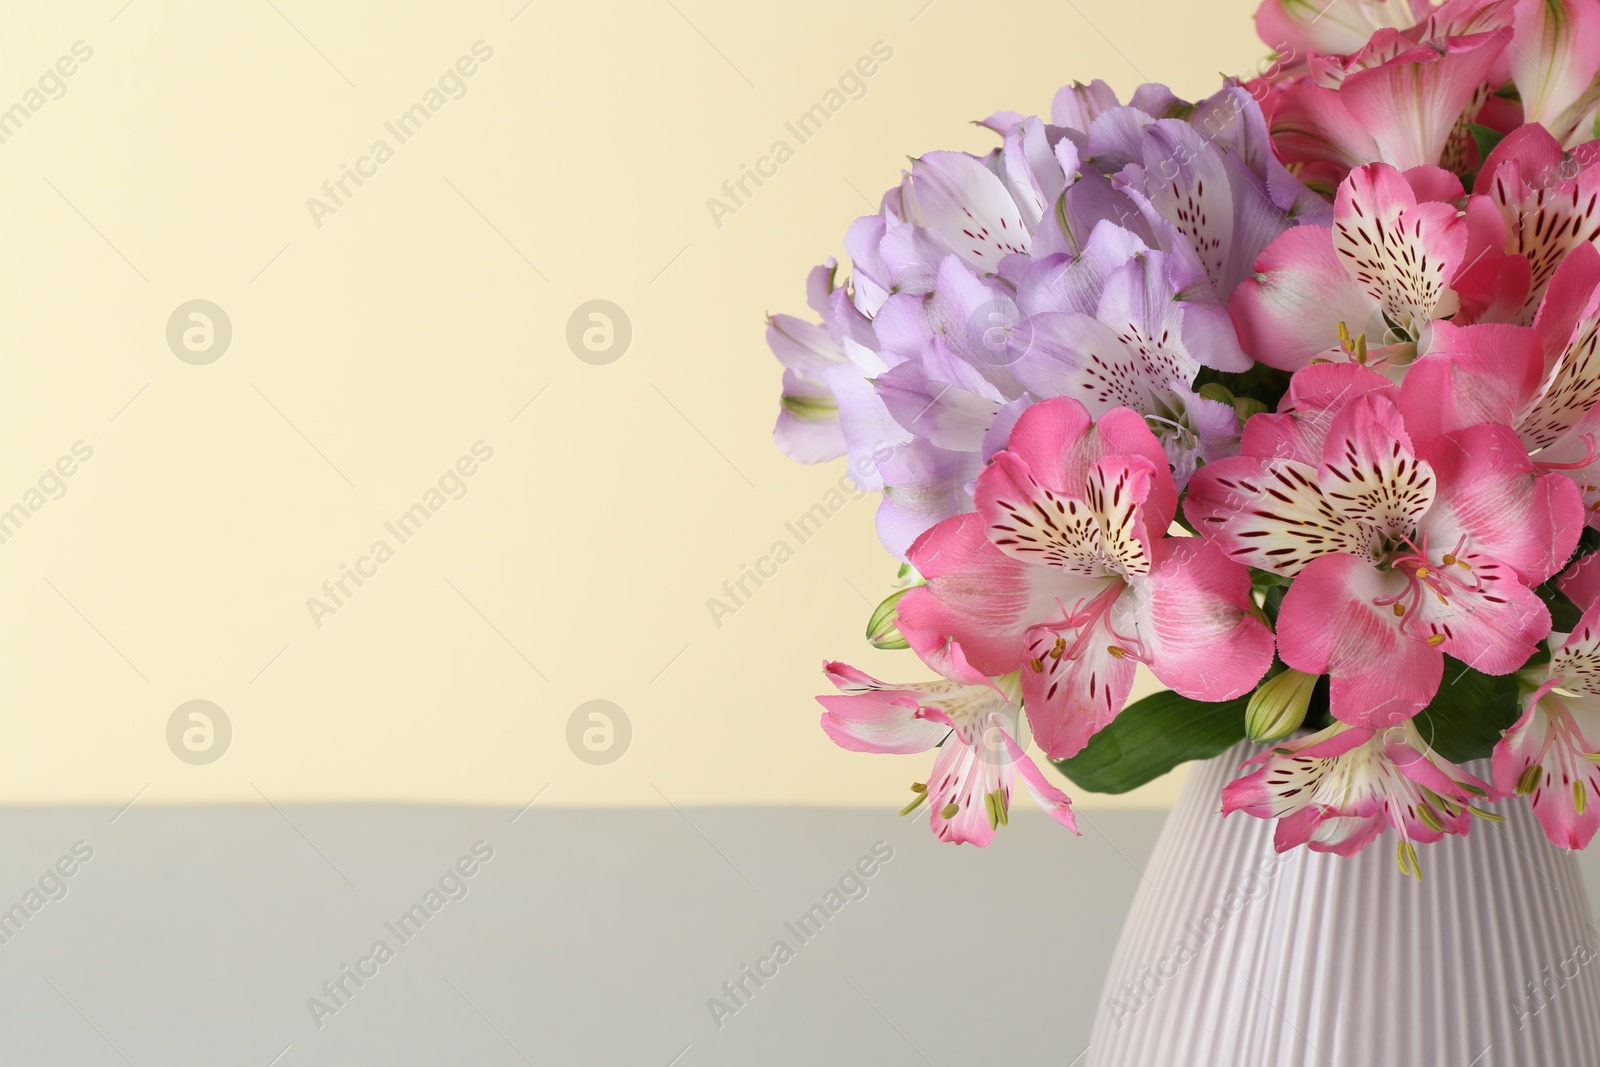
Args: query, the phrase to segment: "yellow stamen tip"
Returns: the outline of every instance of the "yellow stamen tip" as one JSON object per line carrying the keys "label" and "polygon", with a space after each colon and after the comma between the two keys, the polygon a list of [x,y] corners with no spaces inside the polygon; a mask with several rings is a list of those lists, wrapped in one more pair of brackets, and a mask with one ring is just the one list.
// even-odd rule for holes
{"label": "yellow stamen tip", "polygon": [[1445,635],[1436,633],[1431,635],[1426,639],[1426,643],[1431,647],[1436,647],[1441,644],[1446,640]]}
{"label": "yellow stamen tip", "polygon": [[950,802],[940,812],[942,818],[948,820],[954,817],[959,810],[959,805],[954,802]]}
{"label": "yellow stamen tip", "polygon": [[1121,659],[1127,655],[1126,650],[1118,646],[1113,645],[1108,647],[1108,653],[1115,658]]}
{"label": "yellow stamen tip", "polygon": [[1396,602],[1393,606],[1393,612],[1395,616],[1400,617],[1404,616],[1406,612],[1406,609],[1404,605]]}

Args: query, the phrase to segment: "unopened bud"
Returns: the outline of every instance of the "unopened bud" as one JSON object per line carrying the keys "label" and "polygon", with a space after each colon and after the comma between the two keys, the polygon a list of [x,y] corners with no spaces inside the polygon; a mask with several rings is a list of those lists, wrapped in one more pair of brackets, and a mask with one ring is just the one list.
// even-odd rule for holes
{"label": "unopened bud", "polygon": [[1244,423],[1254,415],[1264,413],[1269,410],[1265,403],[1257,399],[1249,397],[1242,397],[1234,399],[1233,406],[1240,423]]}
{"label": "unopened bud", "polygon": [[1273,743],[1287,738],[1304,723],[1312,694],[1319,676],[1287,669],[1260,684],[1248,701],[1246,712],[1246,730],[1250,739],[1258,743]]}
{"label": "unopened bud", "polygon": [[872,613],[866,628],[866,637],[873,647],[884,650],[901,650],[910,647],[897,625],[896,612],[898,602],[911,589],[902,589],[885,598]]}

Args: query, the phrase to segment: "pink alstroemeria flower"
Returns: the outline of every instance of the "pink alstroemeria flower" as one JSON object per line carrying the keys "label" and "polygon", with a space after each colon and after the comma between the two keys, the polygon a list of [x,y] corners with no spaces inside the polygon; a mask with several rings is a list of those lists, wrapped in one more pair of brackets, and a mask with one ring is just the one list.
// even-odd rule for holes
{"label": "pink alstroemeria flower", "polygon": [[1165,536],[1176,512],[1177,494],[1162,447],[1141,416],[1127,408],[1114,408],[1095,421],[1081,402],[1059,397],[1028,408],[976,483],[976,512],[948,518],[922,536],[910,549],[910,559],[928,583],[909,592],[898,606],[899,628],[930,664],[961,657],[991,678],[1020,670],[1024,703],[1035,737],[1052,760],[1072,756],[1122,709],[1132,687],[1137,663],[1147,663],[1162,683],[1187,696],[1213,702],[1250,691],[1272,662],[1272,634],[1254,613],[1247,573],[1211,543],[1195,538]]}
{"label": "pink alstroemeria flower", "polygon": [[1401,391],[1401,405],[1409,431],[1424,438],[1489,422],[1502,423],[1515,431],[1539,469],[1561,473],[1579,486],[1590,525],[1600,525],[1600,371],[1600,251],[1584,243],[1572,249],[1549,281],[1533,327],[1484,323],[1460,328],[1446,323],[1435,324],[1433,348],[1407,369]]}
{"label": "pink alstroemeria flower", "polygon": [[1496,746],[1492,759],[1495,783],[1502,791],[1528,797],[1533,811],[1552,843],[1567,849],[1585,849],[1600,827],[1600,560],[1589,555],[1562,578],[1560,587],[1584,612],[1571,634],[1550,634],[1551,661],[1528,672],[1528,682],[1536,686],[1528,698],[1527,711]]}
{"label": "pink alstroemeria flower", "polygon": [[1435,166],[1420,166],[1404,172],[1381,162],[1354,169],[1338,188],[1333,226],[1301,225],[1279,235],[1257,258],[1254,275],[1235,289],[1229,309],[1245,351],[1261,362],[1293,372],[1316,358],[1347,359],[1344,337],[1364,336],[1375,360],[1387,359],[1403,369],[1435,320],[1449,318],[1463,324],[1519,311],[1528,293],[1528,268],[1524,257],[1506,255],[1505,222],[1487,197],[1469,197],[1463,210],[1456,204],[1465,194],[1457,177]]}
{"label": "pink alstroemeria flower", "polygon": [[1595,91],[1594,79],[1600,70],[1600,7],[1588,0],[1516,0],[1513,41],[1505,56],[1520,98],[1524,121],[1550,129],[1566,144],[1577,133],[1579,140],[1587,140],[1600,94]]}
{"label": "pink alstroemeria flower", "polygon": [[1434,752],[1410,721],[1380,730],[1337,723],[1321,731],[1277,745],[1244,764],[1263,764],[1258,770],[1227,785],[1223,791],[1223,814],[1242,811],[1256,817],[1278,819],[1274,845],[1280,853],[1303,844],[1315,851],[1353,856],[1392,825],[1399,836],[1397,853],[1403,872],[1420,875],[1413,842],[1434,843],[1447,834],[1467,834],[1473,814],[1496,819],[1472,806],[1475,799],[1493,798],[1488,784]]}
{"label": "pink alstroemeria flower", "polygon": [[1382,40],[1421,41],[1423,37],[1481,31],[1508,19],[1513,36],[1490,80],[1496,82],[1508,75],[1517,89],[1516,102],[1523,122],[1541,124],[1567,145],[1592,124],[1599,95],[1595,90],[1595,76],[1600,70],[1600,7],[1588,0],[1514,0],[1509,6],[1486,0],[1466,0],[1438,10],[1432,0],[1341,0],[1331,5],[1324,0],[1264,0],[1256,14],[1256,28],[1262,40],[1291,60],[1287,65],[1274,68],[1275,80],[1303,74],[1308,66],[1304,59],[1337,56],[1361,53]]}
{"label": "pink alstroemeria flower", "polygon": [[1007,824],[1014,777],[1019,775],[1025,787],[1050,817],[1078,834],[1069,796],[1051,784],[1016,740],[1019,708],[1000,686],[1009,683],[1015,689],[1016,678],[992,680],[957,662],[950,678],[915,684],[885,683],[839,661],[824,663],[824,671],[841,693],[816,698],[827,709],[820,719],[824,730],[835,743],[851,751],[904,754],[939,749],[929,781],[913,787],[917,795],[907,813],[926,799],[930,804],[930,825],[939,840],[987,846],[998,826]]}
{"label": "pink alstroemeria flower", "polygon": [[1358,51],[1381,29],[1405,30],[1424,22],[1434,10],[1431,0],[1346,0],[1327,6],[1320,0],[1264,0],[1254,16],[1258,36],[1271,47],[1288,50],[1301,57],[1312,52],[1327,54],[1348,54]]}
{"label": "pink alstroemeria flower", "polygon": [[1550,629],[1550,613],[1533,590],[1568,560],[1582,527],[1582,507],[1575,484],[1559,475],[1540,473],[1511,428],[1490,423],[1415,441],[1402,418],[1398,389],[1376,373],[1350,364],[1320,364],[1295,374],[1282,413],[1258,415],[1247,422],[1240,456],[1202,467],[1190,484],[1185,512],[1198,530],[1239,562],[1294,578],[1277,619],[1278,652],[1286,664],[1305,673],[1331,675],[1331,714],[1349,724],[1374,728],[1399,724],[1427,706],[1438,689],[1446,653],[1489,675],[1520,669]]}
{"label": "pink alstroemeria flower", "polygon": [[1436,164],[1460,170],[1474,150],[1460,123],[1474,121],[1493,93],[1489,78],[1497,72],[1511,38],[1511,5],[1500,0],[1450,0],[1418,25],[1406,29],[1380,28],[1356,51],[1342,55],[1312,54],[1307,75],[1290,84],[1271,101],[1269,119],[1280,158],[1286,163],[1310,164],[1336,177],[1348,169],[1380,160],[1401,169]]}
{"label": "pink alstroemeria flower", "polygon": [[1555,273],[1569,253],[1600,236],[1600,143],[1589,141],[1566,154],[1555,138],[1540,125],[1524,125],[1502,140],[1485,160],[1474,186],[1474,200],[1484,196],[1500,211],[1506,227],[1505,251],[1529,263],[1528,290],[1517,322],[1529,323]]}

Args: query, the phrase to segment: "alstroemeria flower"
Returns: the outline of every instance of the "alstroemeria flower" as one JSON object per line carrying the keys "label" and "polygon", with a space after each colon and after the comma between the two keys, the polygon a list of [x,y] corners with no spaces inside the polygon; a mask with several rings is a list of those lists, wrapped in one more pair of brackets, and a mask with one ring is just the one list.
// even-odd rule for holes
{"label": "alstroemeria flower", "polygon": [[1432,349],[1407,370],[1400,395],[1407,426],[1418,436],[1433,436],[1492,421],[1513,428],[1538,468],[1563,474],[1579,487],[1590,524],[1600,522],[1594,506],[1600,502],[1600,251],[1585,243],[1571,250],[1548,284],[1533,327],[1483,323],[1459,328],[1447,323],[1436,324]]}
{"label": "alstroemeria flower", "polygon": [[1462,123],[1473,121],[1493,90],[1488,80],[1496,70],[1511,38],[1509,6],[1495,0],[1450,0],[1419,25],[1407,29],[1379,28],[1363,46],[1350,54],[1312,56],[1309,76],[1285,87],[1271,102],[1270,124],[1280,156],[1285,162],[1324,165],[1336,172],[1381,160],[1403,170],[1422,165],[1462,166],[1472,151]]}
{"label": "alstroemeria flower", "polygon": [[1496,746],[1493,756],[1494,782],[1502,791],[1528,797],[1533,811],[1551,841],[1562,849],[1585,849],[1600,827],[1600,580],[1600,559],[1590,555],[1563,578],[1561,587],[1584,611],[1577,626],[1570,634],[1552,633],[1549,639],[1551,658],[1547,664],[1527,672],[1532,691],[1527,698],[1527,711]]}
{"label": "alstroemeria flower", "polygon": [[871,378],[887,369],[887,364],[868,342],[873,341],[870,323],[854,305],[851,289],[835,286],[836,264],[831,260],[811,270],[807,285],[808,304],[822,318],[822,326],[786,314],[769,315],[766,336],[769,348],[785,369],[779,414],[774,431],[775,442],[785,454],[802,463],[820,463],[849,453],[853,474],[866,489],[881,488],[876,466],[877,456],[890,446],[909,440],[910,434],[896,426],[869,383]]}
{"label": "alstroemeria flower", "polygon": [[898,557],[935,523],[973,508],[974,480],[1028,406],[1064,392],[1099,412],[1125,403],[1149,418],[1181,487],[1198,464],[1233,453],[1238,422],[1230,406],[1196,393],[1198,369],[1246,373],[1252,364],[1240,347],[1225,302],[1268,242],[1300,221],[1332,218],[1328,206],[1277,161],[1259,104],[1243,87],[1230,81],[1213,97],[1190,105],[1159,84],[1140,87],[1125,106],[1102,84],[1069,87],[1057,95],[1051,121],[1000,112],[982,123],[1002,138],[991,153],[929,152],[917,158],[899,186],[884,193],[877,214],[856,220],[844,240],[854,275],[836,286],[831,263],[813,272],[807,295],[821,325],[782,315],[769,319],[768,343],[786,369],[776,436],[785,453],[810,463],[847,453],[859,485],[884,491],[876,522],[881,541]]}
{"label": "alstroemeria flower", "polygon": [[1550,614],[1533,589],[1564,564],[1578,541],[1583,509],[1572,481],[1539,471],[1508,426],[1484,424],[1420,441],[1407,431],[1396,388],[1372,371],[1348,364],[1321,364],[1295,374],[1281,414],[1255,416],[1246,424],[1240,456],[1203,467],[1191,483],[1185,512],[1198,530],[1239,562],[1294,578],[1277,619],[1278,652],[1286,665],[1310,674],[1331,675],[1331,713],[1348,724],[1377,728],[1405,721],[1428,704],[1439,687],[1445,653],[1489,675],[1520,669],[1550,628]]}
{"label": "alstroemeria flower", "polygon": [[1353,169],[1338,189],[1333,226],[1301,225],[1285,232],[1267,246],[1255,263],[1255,274],[1236,289],[1229,309],[1245,351],[1263,363],[1293,372],[1316,358],[1348,358],[1343,339],[1363,335],[1374,359],[1386,358],[1399,369],[1411,360],[1433,321],[1454,317],[1465,323],[1520,310],[1528,288],[1526,262],[1505,252],[1505,224],[1486,197],[1469,198],[1464,211],[1456,204],[1465,193],[1458,179],[1435,166],[1417,167],[1404,173],[1382,162]]}
{"label": "alstroemeria flower", "polygon": [[1473,801],[1491,797],[1489,784],[1443,758],[1426,743],[1413,722],[1379,730],[1337,723],[1316,733],[1279,744],[1244,764],[1263,764],[1258,770],[1227,785],[1222,794],[1224,815],[1241,810],[1255,817],[1276,819],[1275,848],[1281,852],[1303,844],[1314,851],[1355,855],[1392,825],[1399,836],[1397,855],[1404,873],[1420,875],[1413,842],[1433,843],[1448,834],[1467,834],[1473,814],[1497,819],[1473,806]]}
{"label": "alstroemeria flower", "polygon": [[1519,322],[1530,322],[1553,276],[1570,252],[1600,237],[1600,143],[1591,142],[1568,155],[1548,131],[1537,125],[1524,125],[1509,135],[1490,152],[1473,187],[1476,195],[1485,197],[1499,209],[1506,227],[1506,252],[1529,261],[1529,285]]}
{"label": "alstroemeria flower", "polygon": [[1600,70],[1600,7],[1587,0],[1516,0],[1512,43],[1506,54],[1522,106],[1524,121],[1549,129],[1565,144],[1576,133],[1579,140],[1587,140],[1600,90],[1594,82]]}
{"label": "alstroemeria flower", "polygon": [[899,624],[909,643],[931,664],[959,655],[988,677],[1020,671],[1025,706],[1034,735],[1052,760],[1072,755],[1121,710],[1130,692],[1137,663],[1146,663],[1165,685],[1195,699],[1222,701],[1249,691],[1271,663],[1272,635],[1253,612],[1247,573],[1212,544],[1198,539],[1165,536],[1175,516],[1177,494],[1163,450],[1139,413],[1118,407],[1096,419],[1075,399],[1055,398],[1030,407],[1017,422],[1007,444],[977,479],[975,512],[946,519],[913,544],[909,559],[928,583],[909,592],[898,606]]}
{"label": "alstroemeria flower", "polygon": [[1254,16],[1259,38],[1271,47],[1288,50],[1301,57],[1313,52],[1325,54],[1346,54],[1358,51],[1382,28],[1404,30],[1425,22],[1435,9],[1431,0],[1342,0],[1330,5],[1324,0],[1264,0]]}
{"label": "alstroemeria flower", "polygon": [[[1072,397],[1096,415],[1126,406],[1142,414],[1161,442],[1180,491],[1201,461],[1213,461],[1237,451],[1238,419],[1231,405],[1200,397],[1192,387],[1202,365],[1184,343],[1181,324],[1185,314],[1171,279],[1167,254],[1140,247],[1094,280],[1094,288],[1059,284],[1070,271],[1049,261],[1038,265],[1045,278],[1027,278],[1023,291],[1038,311],[1027,319],[1016,345],[1025,350],[1011,371],[1033,397]],[[1109,230],[1098,230],[1095,237],[1109,236]]]}
{"label": "alstroemeria flower", "polygon": [[930,825],[940,841],[988,845],[997,827],[1007,822],[1014,778],[1020,776],[1024,786],[1050,817],[1078,834],[1069,796],[1051,784],[1017,742],[1019,709],[1014,698],[1006,696],[1002,683],[963,667],[950,671],[958,677],[913,684],[884,683],[844,663],[827,662],[823,670],[841,693],[816,698],[827,709],[821,718],[822,727],[836,744],[851,751],[906,754],[939,749],[929,781],[912,787],[918,795],[906,811],[914,810],[924,798],[930,805]]}

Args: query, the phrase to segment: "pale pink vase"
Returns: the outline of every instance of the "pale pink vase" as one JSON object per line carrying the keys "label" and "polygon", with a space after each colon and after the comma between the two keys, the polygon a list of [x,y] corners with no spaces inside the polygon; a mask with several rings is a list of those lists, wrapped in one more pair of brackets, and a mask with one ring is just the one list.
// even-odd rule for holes
{"label": "pale pink vase", "polygon": [[1600,947],[1577,864],[1571,855],[1550,845],[1523,801],[1498,803],[1505,824],[1476,821],[1469,835],[1418,848],[1424,875],[1420,886],[1397,870],[1392,831],[1351,859],[1297,849],[1281,856],[1272,849],[1273,823],[1243,814],[1220,817],[1220,791],[1257,747],[1242,744],[1215,759],[1195,764],[1148,863],[1115,954],[1084,1063],[1096,1067],[1600,1067]]}

